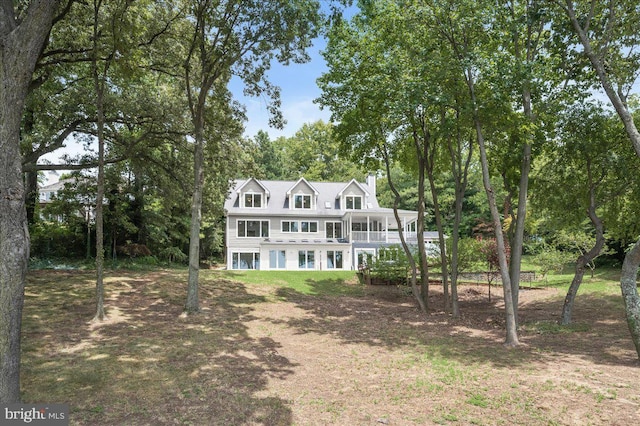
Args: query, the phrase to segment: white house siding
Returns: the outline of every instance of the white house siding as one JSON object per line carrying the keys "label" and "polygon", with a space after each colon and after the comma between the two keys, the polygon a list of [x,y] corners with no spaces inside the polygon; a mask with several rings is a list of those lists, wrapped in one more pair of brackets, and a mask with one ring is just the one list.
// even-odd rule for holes
{"label": "white house siding", "polygon": [[[226,224],[227,269],[275,269],[298,270],[353,269],[358,266],[353,242],[365,237],[366,242],[376,242],[372,248],[389,243],[388,230],[394,220],[392,210],[379,207],[376,197],[375,178],[371,175],[364,184],[354,180],[345,183],[333,182],[308,182],[303,179],[296,181],[260,181],[252,179],[237,182],[225,204]],[[325,228],[328,222],[341,224],[341,236],[328,235]],[[261,206],[246,207],[245,199],[256,200],[246,194],[262,194]],[[418,213],[410,211],[402,211],[403,223],[415,222]],[[296,206],[295,197],[301,194],[311,196],[311,202],[302,198],[300,205]],[[362,235],[360,230],[352,229],[359,222],[369,223]],[[354,202],[354,197],[360,197],[358,203]],[[283,231],[283,221],[287,224]]]}
{"label": "white house siding", "polygon": [[[260,264],[260,269],[265,270],[271,270],[275,269],[286,270],[331,270],[352,269],[352,265],[350,249],[350,245],[345,243],[341,244],[311,243],[276,243],[266,242],[261,245],[260,252],[261,263]],[[280,263],[284,259],[284,264]]]}
{"label": "white house siding", "polygon": [[[321,217],[298,214],[283,216],[278,216],[267,218],[254,215],[233,216],[227,218],[227,245],[228,249],[227,264],[228,269],[234,269],[234,253],[259,253],[260,269],[308,269],[323,270],[328,268],[327,254],[331,254],[335,256],[335,252],[342,252],[343,269],[351,269],[352,265],[350,250],[350,245],[340,241],[333,236],[326,237],[326,223],[341,223],[343,237],[346,224],[338,217]],[[257,237],[238,237],[238,225],[239,221],[263,222],[267,221],[269,225],[268,236],[261,235]],[[278,267],[272,268],[268,263],[271,250],[286,251],[286,268]],[[298,251],[314,252],[313,268],[301,268],[299,264]],[[298,228],[296,232],[283,232],[283,221],[289,225],[289,229]],[[307,230],[307,223],[316,232],[302,232],[303,224]]]}

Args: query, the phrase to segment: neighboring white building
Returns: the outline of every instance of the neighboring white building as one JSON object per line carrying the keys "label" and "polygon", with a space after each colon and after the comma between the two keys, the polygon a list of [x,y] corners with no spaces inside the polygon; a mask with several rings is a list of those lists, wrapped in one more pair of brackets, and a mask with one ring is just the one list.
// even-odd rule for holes
{"label": "neighboring white building", "polygon": [[[65,178],[67,179],[58,180],[38,188],[39,194],[39,202],[42,219],[59,222],[63,221],[62,216],[43,216],[43,212],[47,205],[52,203],[58,195],[59,191],[65,189],[66,185],[73,185],[77,183],[77,178]],[[77,200],[79,201],[82,206],[80,211],[76,213],[78,216],[83,217],[88,221],[95,221],[95,198],[92,196],[78,196]]]}
{"label": "neighboring white building", "polygon": [[[236,181],[225,204],[226,226],[226,261],[228,269],[295,270],[315,270],[354,269],[366,262],[367,255],[376,256],[380,247],[400,244],[398,226],[392,209],[380,207],[376,197],[376,181],[374,175],[369,175],[364,184],[353,180],[341,183],[329,182],[309,182],[303,178],[296,181],[268,181],[253,179]],[[417,243],[416,232],[417,211],[399,210],[399,214],[406,241],[412,244]],[[437,241],[437,233],[428,232],[424,234],[428,244]]]}

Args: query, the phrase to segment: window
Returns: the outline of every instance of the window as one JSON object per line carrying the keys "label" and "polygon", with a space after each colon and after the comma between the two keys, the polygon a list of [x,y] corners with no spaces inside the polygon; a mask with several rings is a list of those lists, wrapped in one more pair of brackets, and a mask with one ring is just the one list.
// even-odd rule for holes
{"label": "window", "polygon": [[286,233],[293,232],[298,232],[299,227],[298,226],[298,221],[283,221],[282,224],[282,232],[288,232]]}
{"label": "window", "polygon": [[249,220],[237,220],[237,237],[269,237],[269,221]]}
{"label": "window", "polygon": [[370,265],[376,253],[376,249],[356,249],[355,252],[357,263],[359,268],[363,266]]}
{"label": "window", "polygon": [[314,233],[318,232],[318,222],[314,221],[282,221],[282,232],[291,233],[301,232],[306,233]]}
{"label": "window", "polygon": [[307,232],[316,233],[318,230],[318,223],[316,222],[302,221],[301,224],[301,232]]}
{"label": "window", "polygon": [[300,250],[298,254],[298,258],[299,263],[298,265],[300,269],[315,269],[315,252],[307,250]]}
{"label": "window", "polygon": [[327,251],[327,268],[330,269],[342,269],[343,267],[343,252],[341,251]]}
{"label": "window", "polygon": [[346,203],[346,209],[349,210],[358,210],[362,209],[362,197],[360,196],[347,196],[345,197]]}
{"label": "window", "polygon": [[311,209],[311,195],[297,194],[298,195],[294,195],[294,207],[297,209]]}
{"label": "window", "polygon": [[259,269],[260,255],[259,253],[247,253],[237,252],[232,254],[232,269]]}
{"label": "window", "polygon": [[261,198],[262,200],[262,194],[256,193],[246,193],[244,196],[244,207],[258,208],[262,207]]}
{"label": "window", "polygon": [[269,255],[270,269],[286,269],[286,250],[270,250]]}
{"label": "window", "polygon": [[352,231],[366,231],[368,230],[368,226],[366,222],[361,223],[357,222],[356,223],[352,223]]}
{"label": "window", "polygon": [[325,225],[326,234],[326,238],[343,238],[342,231],[342,223],[340,222],[327,222]]}

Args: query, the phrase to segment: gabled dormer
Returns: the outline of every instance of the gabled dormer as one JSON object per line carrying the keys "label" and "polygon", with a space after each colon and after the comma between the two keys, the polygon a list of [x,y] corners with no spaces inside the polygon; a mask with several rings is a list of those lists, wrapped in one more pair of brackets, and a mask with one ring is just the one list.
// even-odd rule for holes
{"label": "gabled dormer", "polygon": [[369,199],[370,195],[368,191],[353,178],[337,195],[335,198],[339,200],[339,204],[342,210],[360,210],[370,208],[371,204]]}
{"label": "gabled dormer", "polygon": [[243,208],[265,209],[267,206],[270,195],[269,190],[255,178],[251,178],[238,187],[236,191],[238,196],[238,207]]}
{"label": "gabled dormer", "polygon": [[295,210],[315,210],[317,207],[317,201],[319,192],[304,178],[300,178],[287,192],[287,197],[289,208]]}

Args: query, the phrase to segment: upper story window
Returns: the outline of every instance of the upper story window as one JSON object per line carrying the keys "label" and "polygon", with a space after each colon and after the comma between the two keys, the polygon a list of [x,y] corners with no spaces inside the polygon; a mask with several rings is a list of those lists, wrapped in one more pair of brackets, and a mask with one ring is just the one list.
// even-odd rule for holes
{"label": "upper story window", "polygon": [[326,222],[325,226],[326,230],[326,238],[343,238],[342,229],[342,223],[340,222]]}
{"label": "upper story window", "polygon": [[346,207],[347,210],[358,210],[362,209],[362,197],[360,196],[350,196],[350,195],[345,197]]}
{"label": "upper story window", "polygon": [[269,221],[251,220],[237,220],[237,237],[262,237],[264,238],[269,237]]}
{"label": "upper story window", "polygon": [[301,194],[297,194],[295,195],[294,196],[294,208],[299,209],[311,209],[311,195]]}
{"label": "upper story window", "polygon": [[282,221],[282,232],[291,233],[301,232],[306,233],[314,233],[318,232],[318,222],[314,221]]}
{"label": "upper story window", "polygon": [[262,206],[262,194],[258,193],[245,193],[244,198],[244,207],[255,208],[261,208]]}

